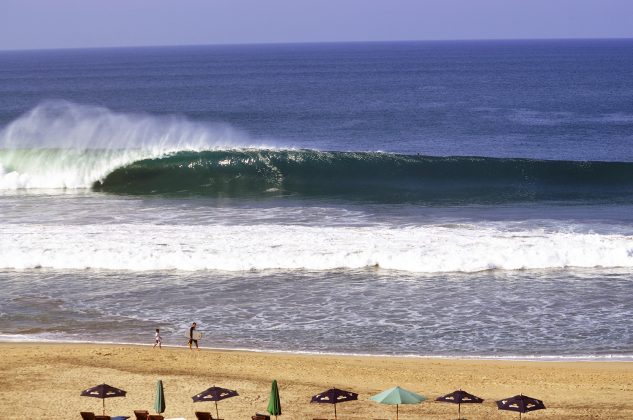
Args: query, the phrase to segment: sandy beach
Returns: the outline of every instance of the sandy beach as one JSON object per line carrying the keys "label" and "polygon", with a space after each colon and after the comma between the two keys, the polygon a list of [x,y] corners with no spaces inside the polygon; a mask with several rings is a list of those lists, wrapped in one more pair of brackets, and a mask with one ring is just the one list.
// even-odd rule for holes
{"label": "sandy beach", "polygon": [[194,411],[213,411],[214,407],[207,403],[192,403],[191,396],[213,385],[237,390],[240,396],[219,402],[220,417],[227,419],[247,419],[256,412],[265,412],[272,379],[278,379],[284,419],[333,418],[332,406],[309,404],[311,396],[331,387],[337,387],[358,392],[360,400],[339,405],[338,414],[341,419],[395,418],[395,407],[380,405],[368,400],[370,396],[397,384],[430,398],[420,405],[401,406],[400,419],[455,419],[457,411],[455,405],[433,402],[436,397],[460,388],[485,398],[484,404],[463,406],[462,415],[469,419],[515,419],[516,413],[498,411],[494,403],[497,399],[521,393],[544,400],[548,409],[527,414],[525,418],[544,419],[566,418],[619,419],[633,418],[633,362],[549,362],[470,360],[303,355],[204,350],[192,352],[184,348],[153,349],[143,346],[80,344],[26,344],[2,343],[0,349],[0,419],[44,418],[57,419],[79,418],[79,411],[101,411],[101,400],[78,396],[82,390],[104,382],[127,391],[127,397],[106,399],[107,414],[133,416],[133,410],[150,409],[153,405],[156,379],[163,379],[167,405],[165,417],[195,418]]}

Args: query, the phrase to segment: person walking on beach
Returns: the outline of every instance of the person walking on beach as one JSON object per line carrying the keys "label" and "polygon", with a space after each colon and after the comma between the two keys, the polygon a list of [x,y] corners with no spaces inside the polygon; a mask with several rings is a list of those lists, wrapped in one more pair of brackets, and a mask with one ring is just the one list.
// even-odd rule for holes
{"label": "person walking on beach", "polygon": [[[196,349],[199,351],[198,341],[197,337],[197,333],[194,337],[195,330],[197,326],[196,322],[193,322],[190,328],[189,337],[189,342],[188,342],[190,350],[192,350],[192,344],[195,344]],[[196,337],[195,339],[193,338]]]}
{"label": "person walking on beach", "polygon": [[162,342],[162,338],[160,335],[160,333],[158,327],[155,331],[155,343],[153,347],[154,349],[157,345],[159,348],[159,349],[163,347],[161,347]]}

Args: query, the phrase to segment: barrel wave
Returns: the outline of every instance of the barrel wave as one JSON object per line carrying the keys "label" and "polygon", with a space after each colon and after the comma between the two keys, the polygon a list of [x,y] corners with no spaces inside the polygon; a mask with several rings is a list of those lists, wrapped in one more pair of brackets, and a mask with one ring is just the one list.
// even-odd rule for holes
{"label": "barrel wave", "polygon": [[592,162],[483,157],[438,157],[366,151],[328,151],[300,148],[270,140],[255,138],[226,124],[198,122],[177,116],[161,116],[115,112],[106,108],[63,101],[47,101],[33,108],[0,130],[0,190],[91,190],[115,194],[136,195],[162,194],[231,197],[289,196],[344,199],[391,203],[446,203],[450,204],[523,202],[530,201],[633,202],[633,162]]}
{"label": "barrel wave", "polygon": [[633,201],[633,162],[590,162],[487,158],[483,157],[437,157],[366,152],[326,152],[310,150],[294,150],[246,149],[193,152],[183,151],[159,158],[138,160],[113,171],[93,185],[94,190],[124,194],[178,194],[230,196],[289,195],[312,197],[335,197],[382,202],[490,202],[560,200],[608,200],[628,202]]}

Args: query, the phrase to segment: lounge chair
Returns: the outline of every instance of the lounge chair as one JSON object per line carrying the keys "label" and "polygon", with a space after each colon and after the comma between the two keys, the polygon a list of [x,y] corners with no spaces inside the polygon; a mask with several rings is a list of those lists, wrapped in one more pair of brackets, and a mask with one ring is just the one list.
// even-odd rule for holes
{"label": "lounge chair", "polygon": [[210,412],[195,412],[195,413],[197,420],[224,420],[222,419],[214,419],[211,414]]}
{"label": "lounge chair", "polygon": [[95,415],[94,419],[97,420],[111,420],[111,416],[103,415]]}
{"label": "lounge chair", "polygon": [[160,415],[149,415],[149,420],[164,420],[164,416]]}
{"label": "lounge chair", "polygon": [[83,420],[95,420],[95,416],[94,412],[80,412],[80,414]]}
{"label": "lounge chair", "polygon": [[270,420],[270,416],[269,415],[256,413],[255,415],[250,418],[253,420]]}
{"label": "lounge chair", "polygon": [[136,417],[136,420],[149,420],[149,412],[145,410],[135,410],[134,413]]}

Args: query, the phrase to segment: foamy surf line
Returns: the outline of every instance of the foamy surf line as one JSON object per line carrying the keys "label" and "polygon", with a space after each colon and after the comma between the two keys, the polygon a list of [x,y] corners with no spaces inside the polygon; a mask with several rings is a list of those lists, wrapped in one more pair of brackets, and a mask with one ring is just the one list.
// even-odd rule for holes
{"label": "foamy surf line", "polygon": [[63,269],[95,269],[140,271],[171,270],[194,271],[213,270],[235,272],[243,271],[363,269],[367,267],[422,273],[471,272],[491,270],[535,270],[565,268],[610,268],[633,267],[633,236],[629,235],[566,231],[550,231],[542,229],[506,230],[503,226],[473,225],[444,226],[430,225],[404,227],[379,225],[366,227],[340,226],[323,227],[288,225],[156,225],[150,224],[64,225],[0,224],[0,268],[18,270],[38,268]]}
{"label": "foamy surf line", "polygon": [[[430,354],[397,354],[317,351],[288,350],[253,348],[236,346],[232,347],[223,347],[201,346],[201,350],[228,352],[243,352],[267,354],[319,356],[342,357],[395,358],[426,359],[457,360],[522,361],[547,362],[633,362],[633,354],[578,355],[555,355],[549,354],[535,355],[452,355]],[[23,335],[0,334],[0,343],[37,344],[45,345],[50,344],[60,345],[68,344],[119,346],[153,347],[153,344],[118,341],[106,341],[48,339],[33,337],[29,338]],[[189,350],[187,345],[162,344],[166,348]]]}

